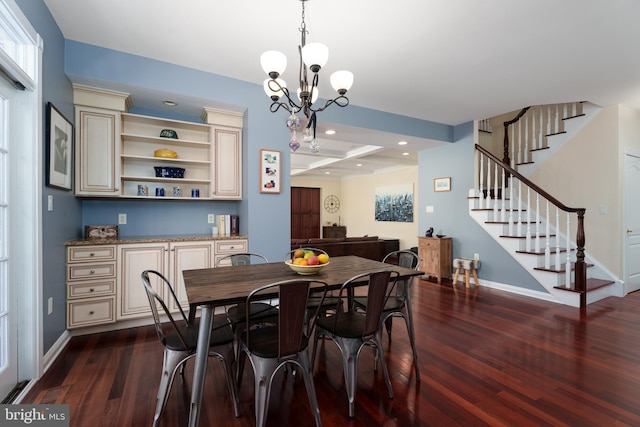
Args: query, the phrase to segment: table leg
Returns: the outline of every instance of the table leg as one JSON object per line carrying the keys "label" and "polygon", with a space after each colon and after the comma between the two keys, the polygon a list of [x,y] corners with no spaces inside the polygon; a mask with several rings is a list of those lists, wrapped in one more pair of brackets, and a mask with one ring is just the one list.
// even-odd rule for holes
{"label": "table leg", "polygon": [[189,419],[189,427],[197,427],[199,423],[201,405],[206,373],[211,330],[212,329],[214,313],[214,306],[210,305],[202,306],[201,312],[195,361],[193,381],[191,397],[191,403]]}

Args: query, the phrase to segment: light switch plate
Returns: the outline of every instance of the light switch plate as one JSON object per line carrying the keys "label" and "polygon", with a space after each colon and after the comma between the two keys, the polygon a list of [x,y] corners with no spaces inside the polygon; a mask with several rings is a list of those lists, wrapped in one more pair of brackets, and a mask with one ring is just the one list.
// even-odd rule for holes
{"label": "light switch plate", "polygon": [[127,215],[124,213],[122,213],[118,215],[118,224],[127,224]]}

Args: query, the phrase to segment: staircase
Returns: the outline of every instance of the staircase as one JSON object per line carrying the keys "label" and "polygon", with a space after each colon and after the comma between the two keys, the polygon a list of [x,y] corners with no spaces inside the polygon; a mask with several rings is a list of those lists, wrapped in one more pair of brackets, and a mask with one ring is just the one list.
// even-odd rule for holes
{"label": "staircase", "polygon": [[[617,278],[588,254],[584,247],[584,209],[568,207],[528,180],[528,176],[568,140],[598,112],[598,108],[585,102],[523,108],[514,119],[504,122],[504,151],[502,161],[482,145],[476,145],[478,178],[476,188],[469,191],[469,215],[545,289],[553,300],[573,307],[582,307],[606,297],[619,294]],[[479,123],[479,143],[486,143],[491,127],[485,120]]]}

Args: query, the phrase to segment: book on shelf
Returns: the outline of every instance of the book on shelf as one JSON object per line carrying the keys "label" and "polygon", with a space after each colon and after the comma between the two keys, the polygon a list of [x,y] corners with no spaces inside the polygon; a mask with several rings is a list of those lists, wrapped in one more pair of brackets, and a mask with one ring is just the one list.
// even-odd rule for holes
{"label": "book on shelf", "polygon": [[230,236],[238,236],[239,234],[239,220],[238,215],[230,215]]}

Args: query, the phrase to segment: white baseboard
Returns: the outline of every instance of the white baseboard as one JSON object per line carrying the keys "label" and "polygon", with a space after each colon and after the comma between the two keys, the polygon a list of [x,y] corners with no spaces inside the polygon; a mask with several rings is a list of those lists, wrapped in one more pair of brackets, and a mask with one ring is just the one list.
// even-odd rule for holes
{"label": "white baseboard", "polygon": [[529,289],[511,285],[502,283],[489,281],[485,279],[481,279],[480,282],[481,287],[483,286],[508,292],[524,296],[526,296],[551,302],[562,304],[562,301],[560,301],[552,295],[548,293]]}

